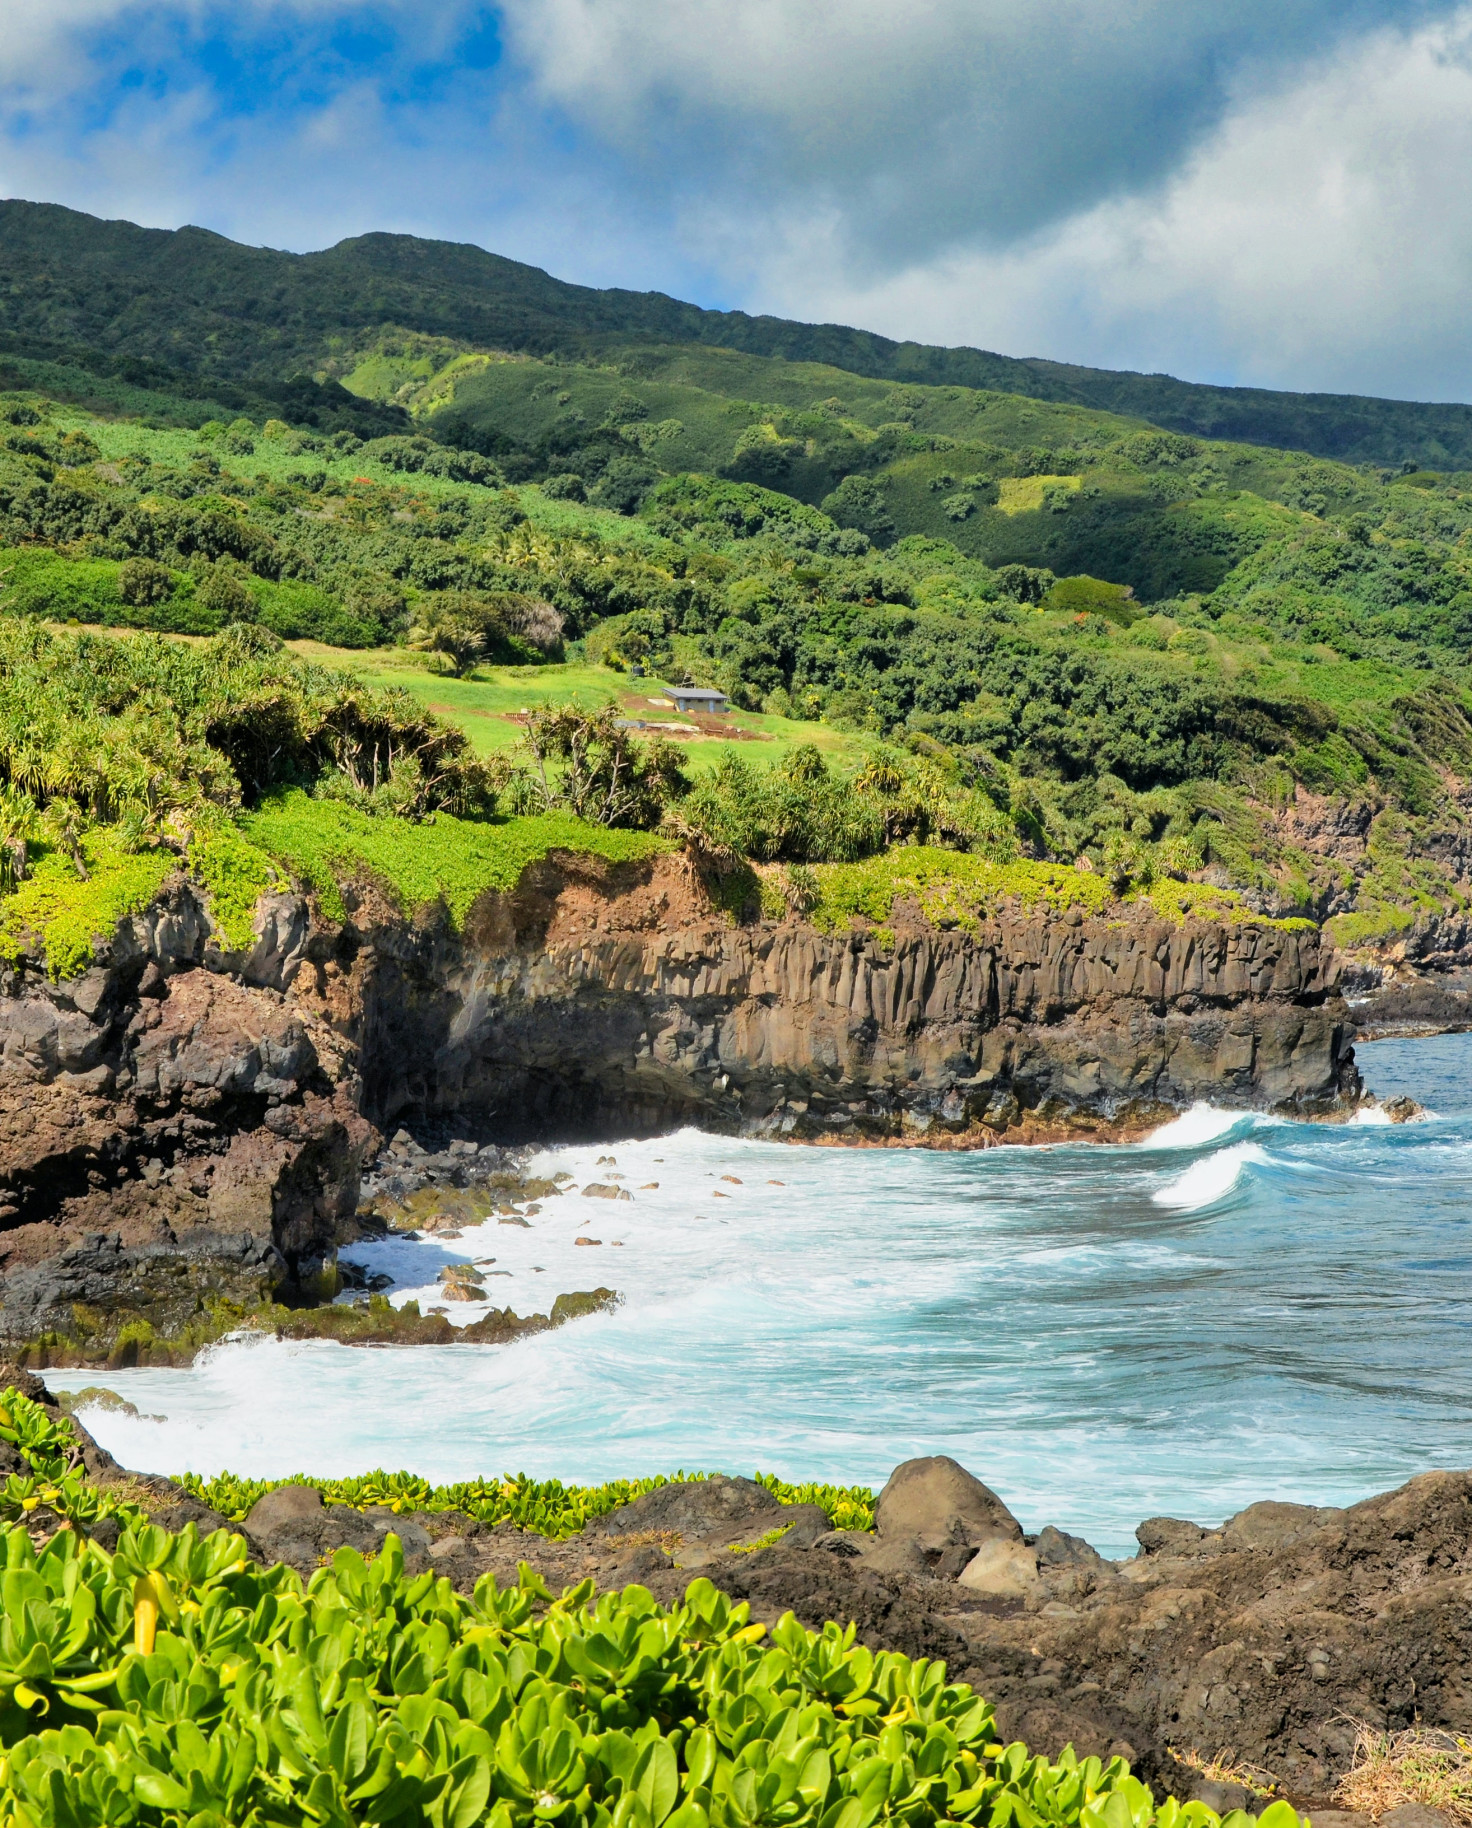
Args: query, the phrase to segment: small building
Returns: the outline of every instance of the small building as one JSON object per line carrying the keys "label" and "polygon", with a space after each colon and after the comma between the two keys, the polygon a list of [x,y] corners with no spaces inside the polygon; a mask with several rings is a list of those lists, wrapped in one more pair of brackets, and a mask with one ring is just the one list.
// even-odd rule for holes
{"label": "small building", "polygon": [[729,709],[729,702],[725,693],[716,689],[691,686],[665,686],[664,693],[681,713],[699,712],[720,713]]}

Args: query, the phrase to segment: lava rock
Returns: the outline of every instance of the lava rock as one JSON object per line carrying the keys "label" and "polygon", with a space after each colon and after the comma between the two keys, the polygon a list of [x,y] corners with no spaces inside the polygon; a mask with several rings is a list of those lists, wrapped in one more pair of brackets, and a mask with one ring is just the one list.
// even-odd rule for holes
{"label": "lava rock", "polygon": [[975,1548],[994,1540],[1022,1543],[1023,1529],[997,1495],[948,1456],[932,1456],[904,1462],[891,1475],[876,1504],[876,1528],[881,1541],[915,1540],[923,1553],[934,1554],[954,1545]]}

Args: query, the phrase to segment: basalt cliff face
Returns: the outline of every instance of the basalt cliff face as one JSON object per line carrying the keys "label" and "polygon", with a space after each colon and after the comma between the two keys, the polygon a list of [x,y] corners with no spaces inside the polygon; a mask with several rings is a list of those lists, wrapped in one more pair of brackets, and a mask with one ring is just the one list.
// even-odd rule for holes
{"label": "basalt cliff face", "polygon": [[512,1141],[646,1131],[685,1122],[762,1137],[965,1145],[1071,1134],[1119,1135],[1200,1099],[1321,1116],[1351,1108],[1361,1092],[1334,961],[1313,934],[1268,926],[1010,915],[969,932],[937,930],[898,908],[889,929],[825,934],[798,923],[730,926],[682,859],[619,868],[564,855],[528,869],[515,893],[482,898],[463,932],[401,919],[369,890],[349,899],[349,920],[329,928],[295,895],[262,901],[250,954],[224,953],[194,887],[178,878],[147,913],[125,922],[85,974],[57,985],[24,961],[0,976],[0,1333],[15,1343],[89,1326],[115,1340],[133,1315],[173,1328],[209,1302],[309,1301],[330,1288],[336,1247],[355,1233],[360,1169],[401,1121]]}

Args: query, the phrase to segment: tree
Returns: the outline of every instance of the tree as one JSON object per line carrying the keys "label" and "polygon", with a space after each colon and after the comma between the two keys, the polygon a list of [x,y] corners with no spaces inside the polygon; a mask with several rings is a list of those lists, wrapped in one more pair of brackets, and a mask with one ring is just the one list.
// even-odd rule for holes
{"label": "tree", "polygon": [[42,828],[49,842],[70,857],[82,882],[90,880],[82,850],[82,842],[90,822],[81,807],[72,799],[62,796],[50,800],[41,818]]}
{"label": "tree", "polygon": [[251,622],[257,619],[259,612],[255,597],[242,580],[223,568],[217,566],[212,568],[197,590],[196,600],[201,606],[217,615],[222,626],[235,622]]}
{"label": "tree", "polygon": [[874,544],[883,547],[893,544],[898,529],[881,489],[870,477],[850,475],[843,478],[836,489],[821,503],[822,509],[838,526],[857,529],[867,535]]}
{"label": "tree", "polygon": [[38,815],[35,803],[29,794],[10,785],[0,787],[0,886],[11,888],[28,876],[28,840],[35,836],[38,828]]}
{"label": "tree", "polygon": [[437,592],[423,600],[416,608],[407,644],[413,650],[441,656],[448,661],[451,672],[456,679],[470,671],[486,651],[489,636],[488,617],[485,606],[469,594],[460,592]]}
{"label": "tree", "polygon": [[529,810],[564,809],[592,823],[646,829],[658,824],[667,805],[688,790],[684,752],[661,739],[643,745],[621,724],[612,705],[590,713],[573,704],[535,710],[529,715],[522,747],[531,767],[518,769],[511,791],[513,801]]}
{"label": "tree", "polygon": [[173,594],[174,574],[165,566],[145,557],[137,557],[128,560],[121,565],[118,576],[119,592],[124,602],[135,607],[149,607],[165,601]]}

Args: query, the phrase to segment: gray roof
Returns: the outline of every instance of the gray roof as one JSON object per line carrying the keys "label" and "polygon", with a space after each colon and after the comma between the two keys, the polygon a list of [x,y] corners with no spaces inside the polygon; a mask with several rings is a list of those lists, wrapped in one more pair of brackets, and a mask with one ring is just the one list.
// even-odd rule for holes
{"label": "gray roof", "polygon": [[710,688],[678,686],[670,686],[663,689],[670,695],[691,698],[708,698],[725,700],[727,694],[723,691]]}

